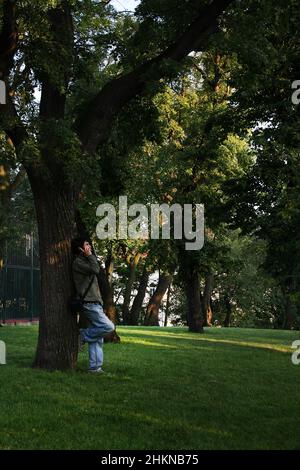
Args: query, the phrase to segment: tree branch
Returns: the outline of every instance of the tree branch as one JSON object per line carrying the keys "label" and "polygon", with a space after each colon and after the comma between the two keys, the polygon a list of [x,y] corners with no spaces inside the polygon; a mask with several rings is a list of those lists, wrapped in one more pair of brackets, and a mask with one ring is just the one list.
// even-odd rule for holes
{"label": "tree branch", "polygon": [[16,150],[18,148],[26,137],[27,136],[27,132],[25,127],[21,121],[18,115],[14,104],[12,100],[10,95],[8,95],[7,100],[5,105],[0,106],[1,113],[1,117],[0,122],[1,122],[1,126],[3,130],[12,142]]}
{"label": "tree branch", "polygon": [[55,8],[49,10],[48,15],[53,44],[51,50],[52,57],[49,59],[54,61],[55,67],[55,71],[61,71],[58,80],[51,77],[48,71],[43,71],[41,75],[42,87],[40,106],[40,116],[43,118],[51,118],[58,119],[64,117],[66,97],[66,91],[69,81],[71,73],[73,61],[73,47],[74,37],[73,22],[70,7],[67,1],[63,1],[60,5]]}
{"label": "tree branch", "polygon": [[0,34],[0,78],[4,78],[4,79],[8,76],[10,68],[11,68],[14,55],[17,49],[18,34],[16,22],[16,0],[4,0],[3,5],[2,30]]}
{"label": "tree branch", "polygon": [[84,149],[90,153],[94,153],[101,142],[105,141],[109,132],[113,118],[118,111],[133,98],[143,92],[148,82],[152,79],[157,80],[166,76],[167,72],[163,65],[166,60],[170,60],[179,63],[192,51],[203,49],[211,33],[217,29],[218,18],[233,0],[214,0],[200,12],[197,18],[177,41],[157,57],[147,62],[133,71],[108,83],[88,104],[85,110],[76,122],[76,128]]}
{"label": "tree branch", "polygon": [[[8,88],[8,77],[13,64],[13,60],[18,44],[18,35],[16,19],[16,1],[6,0],[3,3],[2,29],[0,35],[0,78],[4,80],[7,90]],[[17,114],[17,112],[8,89],[6,93],[7,96],[5,105],[0,105],[1,115],[1,127],[12,142],[16,149],[19,146],[26,135],[26,131]]]}
{"label": "tree branch", "polygon": [[19,171],[12,182],[11,182],[10,186],[11,192],[15,191],[25,178],[26,172],[24,167],[21,167]]}

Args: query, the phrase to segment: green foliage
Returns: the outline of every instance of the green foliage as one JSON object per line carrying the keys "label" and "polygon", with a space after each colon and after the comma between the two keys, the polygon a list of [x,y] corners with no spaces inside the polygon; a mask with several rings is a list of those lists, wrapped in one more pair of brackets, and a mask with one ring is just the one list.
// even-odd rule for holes
{"label": "green foliage", "polygon": [[[77,135],[66,120],[48,120],[45,122],[41,121],[39,128],[39,148],[45,162],[49,170],[52,171],[52,162],[55,161],[55,166],[59,166],[60,170],[56,177],[56,185],[78,183],[88,177],[90,171],[91,175],[91,165],[84,172],[85,164],[85,159],[86,155],[83,153],[79,139]],[[64,176],[67,175],[67,180]]]}
{"label": "green foliage", "polygon": [[35,220],[33,200],[28,181],[21,167],[17,161],[14,149],[6,140],[3,134],[0,134],[0,269],[1,267],[1,261],[4,251],[5,242],[21,237],[26,233],[30,233],[35,230]]}
{"label": "green foliage", "polygon": [[213,306],[215,318],[223,322],[225,318],[226,306],[226,298],[230,303],[232,313],[231,326],[239,326],[273,328],[274,326],[278,326],[281,312],[281,304],[282,300],[278,295],[278,285],[275,281],[262,266],[267,254],[267,248],[265,242],[254,237],[245,236],[241,236],[239,230],[225,232],[219,244],[222,249],[217,259],[219,266],[216,266],[216,273],[214,283]]}

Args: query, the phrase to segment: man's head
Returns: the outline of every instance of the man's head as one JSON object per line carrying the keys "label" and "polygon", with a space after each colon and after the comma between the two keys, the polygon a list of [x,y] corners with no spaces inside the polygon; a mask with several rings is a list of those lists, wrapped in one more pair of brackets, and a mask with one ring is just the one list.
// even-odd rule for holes
{"label": "man's head", "polygon": [[[86,252],[88,247],[90,248],[90,245],[88,241],[83,237],[80,237],[76,238],[71,241],[71,245],[72,253],[75,255],[77,255],[81,253]],[[90,251],[90,250],[91,249],[87,250]]]}

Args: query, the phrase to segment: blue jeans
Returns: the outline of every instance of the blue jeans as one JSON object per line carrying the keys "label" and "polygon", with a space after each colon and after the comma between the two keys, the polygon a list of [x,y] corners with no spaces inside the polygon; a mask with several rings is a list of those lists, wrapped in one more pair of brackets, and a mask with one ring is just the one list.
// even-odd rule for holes
{"label": "blue jeans", "polygon": [[109,319],[105,314],[101,305],[96,303],[85,303],[83,311],[89,321],[89,327],[81,330],[81,334],[83,341],[88,343],[89,349],[89,369],[96,369],[102,366],[103,362],[103,337],[112,332],[115,328],[114,324]]}

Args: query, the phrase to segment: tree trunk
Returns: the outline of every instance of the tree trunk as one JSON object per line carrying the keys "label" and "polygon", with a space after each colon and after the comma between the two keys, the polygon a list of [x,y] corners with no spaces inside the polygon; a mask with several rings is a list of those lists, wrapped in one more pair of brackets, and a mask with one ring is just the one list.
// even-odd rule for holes
{"label": "tree trunk", "polygon": [[168,275],[160,275],[157,287],[148,304],[144,321],[144,326],[159,326],[159,309],[163,298],[169,286],[172,281],[172,276]]}
{"label": "tree trunk", "polygon": [[226,294],[224,298],[226,310],[226,316],[224,322],[224,327],[230,327],[230,323],[232,311],[232,309],[230,301],[229,296]]}
{"label": "tree trunk", "polygon": [[[110,273],[108,269],[101,268],[98,276],[98,280],[101,293],[104,305],[103,306],[105,313],[112,322],[116,325],[117,321],[117,316],[116,307],[114,302],[114,298],[112,285],[110,281]],[[105,342],[110,342],[119,343],[121,340],[116,330],[111,333],[105,337]]]}
{"label": "tree trunk", "polygon": [[71,240],[74,235],[75,223],[75,200],[73,191],[61,190],[39,180],[38,182],[31,179],[31,184],[35,202],[39,236],[40,265],[41,269],[41,308],[39,318],[39,331],[38,342],[34,366],[50,370],[74,368],[77,360],[78,344],[78,331],[75,319],[68,310],[68,301],[72,293],[71,268]]}
{"label": "tree trunk", "polygon": [[138,291],[134,299],[130,313],[129,319],[129,323],[127,324],[133,325],[137,325],[145,296],[149,278],[149,274],[145,264],[143,271],[140,281]]}
{"label": "tree trunk", "polygon": [[135,270],[136,266],[134,260],[134,259],[130,261],[129,266],[129,273],[128,278],[126,284],[123,303],[122,308],[122,313],[123,323],[126,325],[130,324],[130,309],[129,311],[132,290],[135,279],[135,275],[136,271]]}
{"label": "tree trunk", "polygon": [[297,328],[299,327],[297,319],[297,307],[295,302],[292,297],[298,292],[298,288],[297,283],[295,277],[289,277],[286,282],[283,290],[284,294],[285,301],[284,312],[284,322],[283,329],[290,329]]}
{"label": "tree trunk", "polygon": [[171,283],[168,289],[167,296],[166,308],[165,312],[164,327],[168,326],[167,325],[167,322],[169,314],[170,302],[171,287]]}
{"label": "tree trunk", "polygon": [[205,281],[205,285],[202,302],[203,308],[203,313],[205,325],[211,327],[212,325],[212,320],[213,314],[211,304],[211,297],[213,289],[213,275],[209,273],[206,277]]}
{"label": "tree trunk", "polygon": [[294,328],[297,327],[297,323],[296,319],[297,311],[296,307],[294,303],[291,299],[289,294],[287,294],[285,301],[284,311],[284,315],[283,328],[289,330]]}
{"label": "tree trunk", "polygon": [[101,268],[98,278],[100,290],[102,295],[103,300],[103,304],[105,312],[109,319],[116,325],[117,320],[117,316],[116,309],[114,301],[114,295],[112,285],[105,269]]}
{"label": "tree trunk", "polygon": [[180,270],[180,278],[185,290],[187,301],[187,323],[190,331],[192,332],[203,333],[203,315],[199,275],[199,259],[196,257],[194,252],[186,251],[182,241],[178,242]]}
{"label": "tree trunk", "polygon": [[189,329],[192,332],[203,333],[203,314],[201,300],[199,275],[197,269],[191,268],[186,278],[186,288],[188,304],[188,313],[187,317]]}

